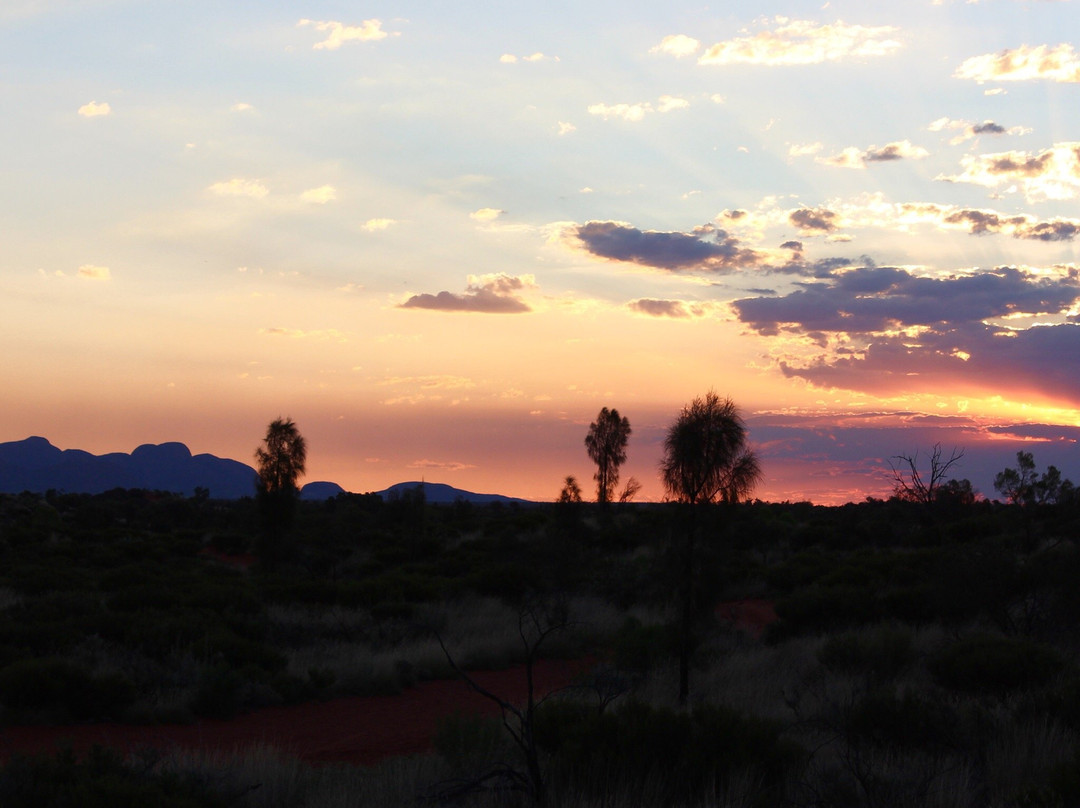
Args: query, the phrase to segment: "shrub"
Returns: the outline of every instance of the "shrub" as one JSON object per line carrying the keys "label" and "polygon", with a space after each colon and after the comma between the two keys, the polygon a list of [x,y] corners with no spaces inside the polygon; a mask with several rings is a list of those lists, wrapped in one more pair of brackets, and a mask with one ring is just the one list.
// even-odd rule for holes
{"label": "shrub", "polygon": [[780,789],[784,776],[802,755],[799,749],[780,740],[778,724],[744,716],[728,708],[704,704],[690,713],[655,708],[632,700],[619,709],[598,713],[595,708],[568,702],[546,705],[537,715],[535,732],[539,746],[553,754],[553,767],[556,777],[593,797],[600,797],[615,783],[641,794],[646,788],[663,790],[663,802],[693,802],[716,797],[731,777],[748,773],[766,789]]}
{"label": "shrub", "polygon": [[493,764],[509,754],[506,732],[500,719],[496,718],[457,713],[440,719],[432,742],[436,750],[456,772],[471,772]]}
{"label": "shrub", "polygon": [[149,805],[158,808],[224,808],[229,802],[214,793],[193,777],[152,771],[144,767],[130,765],[115,751],[93,747],[81,761],[70,749],[52,756],[13,756],[0,770],[0,803],[7,808],[38,808],[43,805],[59,808],[142,808]]}
{"label": "shrub", "polygon": [[988,692],[1000,695],[1013,690],[1035,687],[1046,683],[1062,669],[1064,663],[1060,655],[1053,649],[1029,640],[994,635],[980,634],[963,638],[942,649],[929,660],[928,668],[938,683],[951,690],[975,694]]}
{"label": "shrub", "polygon": [[636,618],[628,617],[613,638],[614,663],[620,669],[637,673],[645,673],[663,661],[672,657],[676,651],[677,635],[666,626],[658,625],[645,626]]}
{"label": "shrub", "polygon": [[929,750],[953,747],[956,741],[957,719],[952,709],[942,700],[910,691],[898,696],[893,688],[874,690],[855,703],[847,712],[843,726],[849,738],[864,740],[876,746],[915,750]]}
{"label": "shrub", "polygon": [[851,632],[830,637],[818,651],[818,660],[830,671],[865,675],[874,680],[888,680],[894,678],[914,661],[913,641],[910,632],[900,628],[882,627],[870,634]]}
{"label": "shrub", "polygon": [[94,676],[84,669],[68,661],[55,658],[36,658],[17,661],[0,671],[0,700],[15,720],[35,719],[44,716],[56,721],[77,720],[100,720],[117,718],[135,699],[135,689],[131,682],[118,674]]}

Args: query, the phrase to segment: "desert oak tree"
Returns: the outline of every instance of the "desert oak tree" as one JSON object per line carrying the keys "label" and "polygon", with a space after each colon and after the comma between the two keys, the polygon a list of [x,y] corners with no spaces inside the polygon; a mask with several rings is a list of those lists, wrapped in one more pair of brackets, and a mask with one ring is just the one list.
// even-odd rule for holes
{"label": "desert oak tree", "polygon": [[307,454],[306,443],[291,418],[278,418],[268,426],[263,445],[256,452],[257,470],[256,491],[262,523],[262,530],[258,548],[261,562],[269,567],[275,566],[285,555],[285,541],[294,516],[298,492],[297,481],[304,474]]}
{"label": "desert oak tree", "polygon": [[585,443],[589,457],[597,464],[597,471],[594,477],[597,483],[597,502],[602,503],[610,502],[619,477],[619,467],[626,461],[626,447],[631,431],[629,420],[620,416],[617,410],[604,407],[589,428]]}
{"label": "desert oak tree", "polygon": [[735,404],[728,398],[722,399],[712,390],[704,398],[697,398],[684,408],[667,432],[660,472],[669,499],[688,506],[688,521],[683,543],[679,577],[680,619],[679,658],[680,664],[680,703],[686,704],[689,693],[689,675],[690,657],[694,646],[693,623],[695,600],[695,549],[699,508],[717,503],[732,505],[746,498],[763,476],[757,457],[747,444],[747,430]]}

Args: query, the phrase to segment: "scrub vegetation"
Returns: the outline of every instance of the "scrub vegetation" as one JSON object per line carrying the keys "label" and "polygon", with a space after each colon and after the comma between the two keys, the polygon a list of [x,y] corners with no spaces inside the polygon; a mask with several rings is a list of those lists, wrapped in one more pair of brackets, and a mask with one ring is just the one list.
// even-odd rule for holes
{"label": "scrub vegetation", "polygon": [[[5,805],[529,805],[590,806],[1064,806],[1080,804],[1080,507],[1068,491],[1049,503],[1018,496],[1016,502],[877,500],[831,508],[802,503],[720,502],[696,507],[690,646],[684,642],[686,504],[591,504],[570,499],[533,506],[431,505],[417,491],[387,503],[370,494],[296,503],[288,553],[266,566],[252,557],[264,528],[258,500],[226,501],[120,489],[103,495],[27,494],[0,497],[0,716],[6,726],[105,721],[150,724],[225,718],[262,707],[353,695],[394,693],[419,681],[523,663],[533,654],[589,661],[578,684],[512,715],[515,738],[500,719],[462,714],[442,721],[429,754],[372,766],[312,765],[271,746],[223,751],[96,750],[88,754],[13,755],[0,766],[0,801]],[[759,638],[731,626],[726,604],[745,598],[769,600],[779,617]],[[679,655],[689,647],[689,688],[682,705]]]}

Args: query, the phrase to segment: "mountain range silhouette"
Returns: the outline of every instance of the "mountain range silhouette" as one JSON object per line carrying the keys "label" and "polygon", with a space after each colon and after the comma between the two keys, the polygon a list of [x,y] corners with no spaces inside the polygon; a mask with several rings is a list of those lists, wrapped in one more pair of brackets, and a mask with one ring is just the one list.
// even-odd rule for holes
{"label": "mountain range silhouette", "polygon": [[[98,455],[76,449],[60,450],[43,437],[33,436],[20,441],[0,443],[0,493],[45,492],[51,489],[59,492],[97,494],[117,488],[165,491],[193,496],[196,488],[206,488],[213,499],[235,499],[254,495],[257,474],[254,468],[241,462],[204,453],[193,456],[185,443],[142,444],[129,454],[120,452]],[[397,484],[376,493],[388,500],[401,497],[407,491],[423,485],[426,502],[451,503],[460,499],[478,504],[527,501],[495,494],[476,494],[443,484],[414,481]],[[345,491],[335,482],[315,481],[302,486],[301,498],[322,501]]]}

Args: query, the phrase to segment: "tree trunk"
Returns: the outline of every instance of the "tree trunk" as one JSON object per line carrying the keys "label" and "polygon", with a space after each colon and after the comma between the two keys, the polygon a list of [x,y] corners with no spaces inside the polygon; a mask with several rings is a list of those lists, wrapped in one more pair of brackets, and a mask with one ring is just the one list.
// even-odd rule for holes
{"label": "tree trunk", "polygon": [[689,694],[690,659],[693,647],[692,629],[693,625],[694,556],[696,538],[697,506],[691,503],[688,517],[689,522],[684,550],[682,580],[679,656],[680,669],[679,704],[685,707]]}

